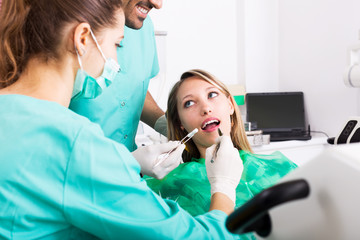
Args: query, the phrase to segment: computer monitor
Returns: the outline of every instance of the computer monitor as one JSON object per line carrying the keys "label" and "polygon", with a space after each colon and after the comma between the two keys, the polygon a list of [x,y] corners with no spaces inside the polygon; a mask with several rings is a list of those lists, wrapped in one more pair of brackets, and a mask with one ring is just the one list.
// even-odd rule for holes
{"label": "computer monitor", "polygon": [[303,92],[262,92],[260,93],[246,93],[246,118],[247,122],[256,123],[256,129],[262,130],[266,134],[270,134],[270,141],[283,140],[297,140],[311,139],[308,129],[305,116],[304,96]]}

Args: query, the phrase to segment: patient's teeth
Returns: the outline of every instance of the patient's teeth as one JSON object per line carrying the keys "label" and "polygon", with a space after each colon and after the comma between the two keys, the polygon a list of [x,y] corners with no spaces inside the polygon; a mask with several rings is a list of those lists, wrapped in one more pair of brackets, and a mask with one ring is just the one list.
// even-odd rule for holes
{"label": "patient's teeth", "polygon": [[220,121],[217,120],[211,120],[209,121],[204,123],[202,127],[203,128],[204,128],[208,125],[215,122],[216,123]]}

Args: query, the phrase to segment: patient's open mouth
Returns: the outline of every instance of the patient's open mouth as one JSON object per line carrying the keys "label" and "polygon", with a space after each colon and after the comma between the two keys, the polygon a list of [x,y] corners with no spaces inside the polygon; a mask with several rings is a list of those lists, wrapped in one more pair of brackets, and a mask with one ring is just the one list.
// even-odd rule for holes
{"label": "patient's open mouth", "polygon": [[206,120],[202,125],[201,129],[205,131],[210,131],[215,129],[220,123],[221,122],[217,119],[209,119],[211,120]]}

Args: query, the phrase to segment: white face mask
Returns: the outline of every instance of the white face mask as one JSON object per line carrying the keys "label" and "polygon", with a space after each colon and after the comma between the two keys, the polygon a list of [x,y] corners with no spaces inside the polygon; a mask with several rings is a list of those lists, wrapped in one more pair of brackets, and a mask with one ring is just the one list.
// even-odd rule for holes
{"label": "white face mask", "polygon": [[101,75],[95,79],[83,70],[82,65],[81,59],[76,47],[75,48],[77,55],[80,67],[76,75],[73,90],[72,96],[72,100],[83,99],[93,99],[100,95],[104,89],[108,87],[114,80],[116,76],[120,70],[120,66],[114,59],[110,58],[106,59],[106,58],[99,45],[91,29],[90,28],[90,33],[96,44],[96,45],[105,61],[103,71]]}

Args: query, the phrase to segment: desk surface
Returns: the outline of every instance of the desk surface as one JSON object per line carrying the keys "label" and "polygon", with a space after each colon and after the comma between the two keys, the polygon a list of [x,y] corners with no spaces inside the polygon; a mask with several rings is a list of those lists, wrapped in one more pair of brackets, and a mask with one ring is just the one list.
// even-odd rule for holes
{"label": "desk surface", "polygon": [[310,146],[323,145],[327,145],[327,138],[325,137],[312,137],[312,139],[310,140],[292,140],[286,141],[270,142],[270,144],[263,145],[259,146],[256,146],[252,147],[255,152],[260,151],[278,150],[281,149],[296,148]]}
{"label": "desk surface", "polygon": [[325,147],[329,145],[327,142],[327,137],[314,137],[310,140],[303,141],[295,140],[274,142],[270,142],[270,144],[260,146],[256,146],[252,147],[254,153],[261,154],[270,154],[275,151],[279,151],[299,166],[300,166],[314,158],[323,151]]}

